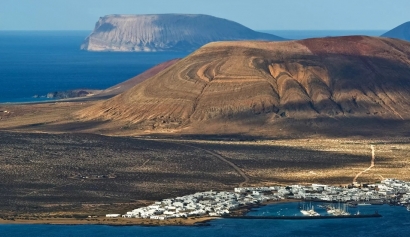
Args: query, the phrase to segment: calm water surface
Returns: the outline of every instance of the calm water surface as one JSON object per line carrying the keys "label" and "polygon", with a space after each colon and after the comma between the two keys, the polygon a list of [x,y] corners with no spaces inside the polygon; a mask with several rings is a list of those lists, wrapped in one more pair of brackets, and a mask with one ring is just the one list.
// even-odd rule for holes
{"label": "calm water surface", "polygon": [[33,101],[33,95],[45,95],[50,92],[84,88],[89,89],[104,89],[126,80],[160,63],[171,59],[184,57],[189,53],[166,53],[162,52],[154,53],[90,52],[79,50],[82,42],[90,32],[84,31],[46,31],[42,32],[18,31],[0,31],[0,102],[14,102]]}
{"label": "calm water surface", "polygon": [[[334,237],[359,236],[378,236],[382,237],[395,236],[407,236],[410,232],[410,213],[404,207],[393,207],[386,205],[381,206],[364,206],[357,208],[353,208],[349,211],[356,213],[358,209],[363,214],[372,214],[376,210],[384,216],[380,218],[344,219],[312,220],[242,220],[223,219],[211,221],[209,226],[191,227],[151,227],[131,226],[119,227],[92,225],[65,226],[51,225],[0,225],[0,236],[14,236],[18,237],[35,236],[60,236],[64,237],[109,236],[155,236],[162,237],[199,236],[308,236],[330,236]],[[271,205],[259,208],[247,215],[292,215],[299,214],[297,202]]]}

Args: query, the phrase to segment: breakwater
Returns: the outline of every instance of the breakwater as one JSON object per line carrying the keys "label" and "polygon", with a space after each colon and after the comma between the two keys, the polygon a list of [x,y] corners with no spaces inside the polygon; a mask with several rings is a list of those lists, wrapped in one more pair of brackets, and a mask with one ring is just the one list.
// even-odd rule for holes
{"label": "breakwater", "polygon": [[373,214],[365,214],[353,215],[327,216],[226,216],[222,218],[231,219],[251,219],[262,220],[266,219],[266,220],[270,219],[283,220],[302,220],[323,219],[341,219],[362,218],[379,218],[383,216],[378,213],[377,212]]}

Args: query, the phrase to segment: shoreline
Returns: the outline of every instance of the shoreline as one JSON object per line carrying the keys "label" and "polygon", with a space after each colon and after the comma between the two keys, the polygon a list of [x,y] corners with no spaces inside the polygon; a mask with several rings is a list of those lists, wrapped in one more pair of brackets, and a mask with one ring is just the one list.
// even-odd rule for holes
{"label": "shoreline", "polygon": [[[138,218],[110,218],[106,217],[76,218],[73,217],[69,218],[37,217],[17,217],[5,219],[0,219],[0,225],[7,224],[30,224],[36,225],[40,224],[61,225],[96,225],[119,226],[203,226],[208,225],[208,222],[218,219],[225,218],[223,217],[219,217],[203,216],[201,217],[175,218],[163,220],[146,219]],[[253,209],[269,205],[282,204],[282,203],[299,202],[299,200],[291,199],[284,199],[282,200],[270,201],[260,204],[241,207],[231,212],[233,217],[242,217],[253,210]]]}
{"label": "shoreline", "polygon": [[20,224],[39,225],[96,225],[119,226],[199,226],[203,225],[212,220],[220,218],[218,217],[208,217],[182,218],[178,218],[163,220],[144,219],[136,218],[109,218],[105,217],[89,218],[52,218],[46,217],[48,218],[26,219],[22,218],[6,219],[0,219],[0,225],[9,224],[16,225]]}

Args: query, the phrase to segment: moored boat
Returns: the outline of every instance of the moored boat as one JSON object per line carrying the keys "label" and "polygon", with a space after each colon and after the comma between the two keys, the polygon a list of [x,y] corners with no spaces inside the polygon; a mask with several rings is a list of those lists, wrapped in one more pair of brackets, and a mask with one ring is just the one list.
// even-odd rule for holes
{"label": "moored boat", "polygon": [[[305,209],[305,206],[302,207],[304,208],[300,210],[301,213],[306,216],[320,216],[320,214],[315,211],[314,210],[314,205],[313,207],[310,203],[310,209]],[[308,206],[307,208],[309,208]]]}
{"label": "moored boat", "polygon": [[333,206],[329,206],[327,210],[327,213],[334,216],[344,216],[351,215],[349,214],[351,213],[347,212],[347,208],[346,205],[341,206],[340,203],[339,204],[338,208],[337,208]]}

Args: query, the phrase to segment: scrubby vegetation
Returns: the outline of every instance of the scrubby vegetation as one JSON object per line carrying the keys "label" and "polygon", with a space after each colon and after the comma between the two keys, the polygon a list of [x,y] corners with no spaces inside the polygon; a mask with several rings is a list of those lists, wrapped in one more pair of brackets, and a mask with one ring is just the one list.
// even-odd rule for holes
{"label": "scrubby vegetation", "polygon": [[[60,215],[101,215],[109,211],[122,212],[144,205],[151,201],[207,190],[229,190],[244,182],[244,176],[232,167],[238,167],[249,179],[243,185],[271,185],[275,184],[306,183],[349,184],[356,174],[369,166],[371,158],[370,144],[376,144],[375,167],[359,176],[358,182],[376,181],[384,177],[389,177],[407,180],[410,169],[410,162],[407,157],[410,152],[409,139],[371,140],[327,139],[250,140],[246,141],[206,140],[189,139],[108,137],[88,134],[60,134],[14,133],[0,132],[0,209],[5,213],[43,213],[50,212]],[[211,153],[222,156],[233,165],[223,161]]]}

